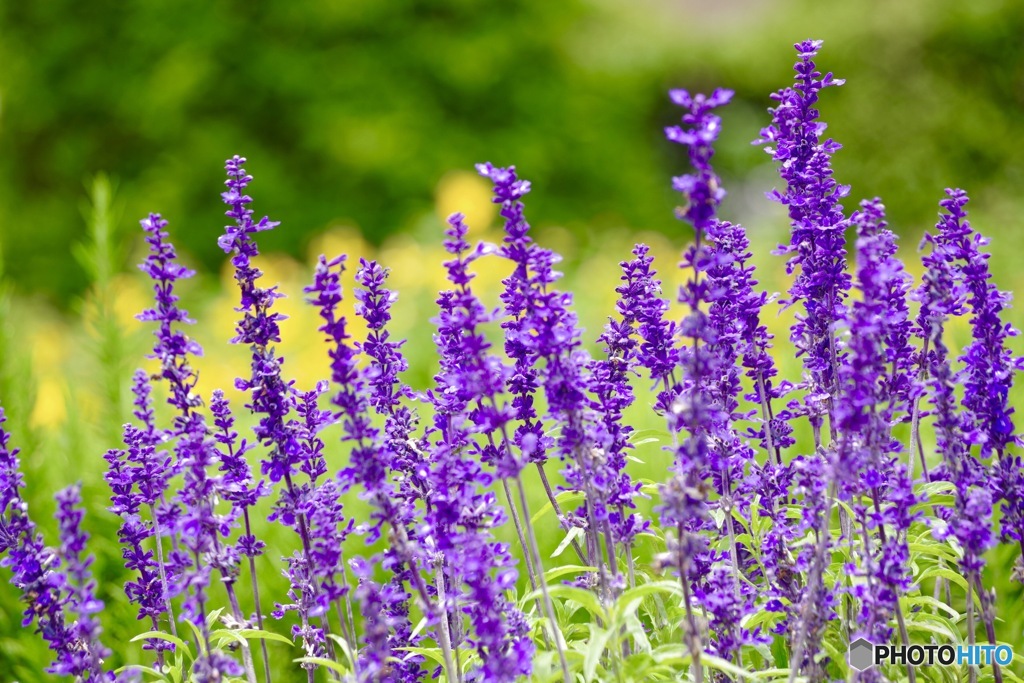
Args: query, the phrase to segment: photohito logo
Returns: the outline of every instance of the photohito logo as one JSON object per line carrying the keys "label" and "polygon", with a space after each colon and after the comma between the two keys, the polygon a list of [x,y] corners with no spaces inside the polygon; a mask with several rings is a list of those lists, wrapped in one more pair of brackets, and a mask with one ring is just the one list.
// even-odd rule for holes
{"label": "photohito logo", "polygon": [[1003,666],[1009,665],[1014,659],[1014,651],[1007,645],[954,645],[950,644],[906,645],[876,645],[863,638],[859,638],[850,644],[847,660],[850,666],[858,671],[863,671],[876,665],[887,664],[922,666],[935,666],[965,665],[982,666],[996,664]]}

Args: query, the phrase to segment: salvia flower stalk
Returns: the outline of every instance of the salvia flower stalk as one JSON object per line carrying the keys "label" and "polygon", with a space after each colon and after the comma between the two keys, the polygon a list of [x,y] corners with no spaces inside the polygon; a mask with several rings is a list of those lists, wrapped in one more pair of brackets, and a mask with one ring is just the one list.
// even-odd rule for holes
{"label": "salvia flower stalk", "polygon": [[[842,83],[815,65],[821,42],[798,42],[795,83],[775,93],[770,123],[760,132],[785,186],[768,196],[787,207],[789,292],[781,302],[758,282],[747,228],[726,219],[725,185],[712,164],[731,90],[669,92],[683,117],[665,136],[682,147],[690,169],[672,180],[693,237],[682,249],[680,289],[667,297],[653,249],[638,243],[622,262],[618,282],[592,284],[616,295],[615,308],[592,337],[583,329],[554,252],[534,240],[523,203],[532,187],[513,166],[478,164],[500,209],[501,244],[474,239],[462,212],[450,216],[443,236],[445,285],[435,300],[433,377],[417,380],[392,325],[396,299],[384,264],[361,257],[350,292],[342,291],[349,256],[319,256],[305,291],[328,349],[319,380],[301,388],[285,374],[279,287],[263,282],[257,239],[279,223],[254,217],[243,157],[226,161],[227,225],[217,243],[229,257],[238,292],[234,344],[245,347],[248,367],[234,383],[241,400],[199,384],[200,331],[192,337],[178,286],[194,273],[181,263],[159,213],[141,220],[154,302],[139,316],[154,332],[148,367],[132,376],[133,406],[121,446],[102,455],[122,563],[90,552],[87,483],[60,490],[53,521],[28,515],[39,472],[23,469],[0,407],[0,562],[21,605],[21,626],[39,633],[51,653],[34,668],[81,683],[132,679],[232,683],[303,679],[359,683],[681,680],[697,683],[755,678],[874,681],[926,678],[934,669],[862,664],[863,642],[890,647],[985,642],[991,660],[967,667],[965,679],[1003,681],[1019,674],[1003,642],[1017,642],[1009,579],[1024,580],[1024,473],[1014,419],[1015,329],[1006,323],[1009,295],[997,288],[986,245],[967,220],[965,191],[947,189],[936,230],[926,237],[919,283],[901,260],[880,199],[866,200],[848,215],[831,163],[839,144],[825,137],[818,106],[822,90]],[[116,613],[120,589],[139,622],[142,660],[114,669],[130,652],[110,651],[101,640],[103,618]],[[494,263],[509,269],[494,304],[475,275]],[[787,346],[771,334],[778,306],[796,308]],[[1015,571],[994,560],[1006,551],[1018,559]],[[0,667],[23,654],[0,647]],[[532,489],[546,503],[530,511]],[[856,230],[850,261],[845,238]],[[350,293],[355,317],[342,313]],[[560,473],[545,467],[557,455]]]}

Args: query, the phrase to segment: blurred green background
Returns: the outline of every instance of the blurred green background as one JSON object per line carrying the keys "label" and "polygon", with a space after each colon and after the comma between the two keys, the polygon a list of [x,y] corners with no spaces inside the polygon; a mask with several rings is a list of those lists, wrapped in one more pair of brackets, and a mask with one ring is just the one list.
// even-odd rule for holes
{"label": "blurred green background", "polygon": [[[787,288],[781,259],[768,252],[787,235],[782,211],[762,196],[779,182],[767,154],[750,143],[768,121],[769,94],[792,81],[793,43],[812,36],[826,41],[818,63],[848,82],[826,93],[820,106],[830,133],[845,146],[834,161],[838,179],[853,186],[848,209],[863,197],[882,196],[913,273],[917,238],[934,220],[944,186],[967,188],[974,225],[994,240],[993,268],[1002,289],[1024,290],[1018,257],[1024,238],[1024,2],[935,0],[816,2],[809,0],[524,0],[520,2],[373,0],[278,1],[138,0],[107,2],[0,0],[0,398],[24,462],[32,511],[50,534],[53,490],[83,479],[102,596],[115,606],[103,623],[119,657],[139,658],[120,644],[141,630],[120,593],[124,577],[98,455],[117,445],[120,425],[128,416],[126,380],[146,352],[149,331],[131,317],[148,304],[148,287],[133,267],[141,258],[137,219],[154,210],[171,220],[170,236],[201,277],[182,286],[185,305],[200,322],[193,335],[205,346],[200,391],[223,387],[239,403],[232,379],[247,370],[246,350],[230,347],[236,294],[215,239],[223,227],[222,160],[234,154],[247,155],[256,212],[283,221],[280,229],[260,235],[268,281],[282,283],[286,369],[302,389],[326,375],[327,359],[317,339],[315,314],[300,302],[315,253],[375,256],[393,269],[392,284],[400,293],[392,331],[410,338],[411,382],[422,387],[435,370],[428,318],[442,281],[440,235],[446,213],[466,210],[477,236],[499,238],[487,187],[471,170],[478,160],[515,165],[534,183],[527,213],[546,245],[561,251],[589,344],[613,306],[618,263],[639,238],[650,243],[672,292],[675,260],[690,234],[674,217],[669,177],[687,168],[681,149],[664,140],[662,128],[679,120],[665,93],[670,88],[735,88],[716,162],[729,191],[723,213],[748,227],[761,280],[773,291]],[[0,680],[44,681],[45,646],[21,632],[14,592],[5,590],[0,611]],[[768,316],[787,378],[800,372],[785,342],[790,312]],[[992,555],[1001,599],[1020,604],[1021,591],[1005,577],[1012,554],[1002,547]],[[651,445],[638,475],[660,478],[659,445]],[[495,301],[500,270],[488,270],[477,281],[487,301]],[[637,427],[660,427],[642,400],[633,416]],[[275,562],[291,541],[265,528]],[[1005,635],[1018,638],[1024,615],[1006,612]],[[343,462],[335,430],[326,436],[335,465]],[[953,328],[954,346],[970,337],[962,322]],[[1012,310],[1012,322],[1024,327],[1022,309]]]}
{"label": "blurred green background", "polygon": [[[233,154],[246,155],[259,182],[259,205],[285,223],[269,245],[299,255],[311,236],[334,224],[358,225],[372,243],[398,231],[415,231],[431,220],[437,183],[452,170],[471,170],[474,162],[516,163],[538,190],[531,199],[536,223],[563,225],[581,239],[596,239],[602,231],[646,228],[682,232],[665,209],[673,202],[667,178],[682,167],[679,151],[663,141],[661,129],[676,118],[664,92],[671,87],[737,89],[738,99],[728,112],[719,166],[731,182],[751,177],[769,158],[750,143],[767,119],[768,94],[789,81],[793,42],[812,36],[827,41],[820,62],[847,80],[847,86],[826,96],[823,114],[845,149],[836,159],[838,177],[853,186],[852,198],[883,195],[897,228],[912,232],[931,222],[944,185],[963,185],[976,199],[976,210],[999,216],[1000,229],[1019,226],[1020,187],[1024,173],[1024,4],[1016,0],[925,0],[830,2],[807,0],[521,0],[514,2],[381,0],[135,0],[0,2],[0,231],[10,276],[24,293],[38,293],[63,307],[87,280],[69,256],[68,245],[85,233],[79,210],[87,178],[103,170],[119,181],[128,226],[153,209],[183,227],[178,241],[208,269],[222,262],[213,238],[223,222],[219,197],[222,160]],[[762,176],[757,195],[772,182]]]}

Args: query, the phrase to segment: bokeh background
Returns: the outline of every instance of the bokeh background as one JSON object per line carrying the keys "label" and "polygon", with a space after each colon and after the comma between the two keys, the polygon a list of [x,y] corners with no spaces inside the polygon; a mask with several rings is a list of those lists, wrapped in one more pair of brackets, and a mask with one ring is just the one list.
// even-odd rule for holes
{"label": "bokeh background", "polygon": [[[246,371],[246,351],[231,347],[235,293],[216,239],[223,227],[222,161],[233,154],[248,156],[256,211],[283,223],[260,238],[266,275],[286,292],[285,368],[304,388],[327,374],[314,314],[301,304],[301,288],[318,253],[376,257],[393,269],[392,285],[401,291],[394,332],[410,337],[411,382],[422,387],[434,371],[428,318],[442,280],[440,239],[446,214],[465,211],[477,237],[500,239],[487,184],[473,173],[474,162],[513,164],[534,183],[527,214],[541,241],[565,255],[566,287],[574,289],[589,344],[612,308],[618,265],[637,239],[651,244],[669,284],[690,231],[674,218],[670,178],[687,167],[680,149],[664,140],[662,129],[679,118],[665,94],[672,87],[734,89],[716,162],[729,192],[723,213],[748,226],[761,279],[772,290],[787,287],[782,261],[769,251],[787,238],[783,212],[763,197],[778,182],[768,156],[751,142],[768,120],[769,94],[790,82],[795,40],[824,38],[819,64],[848,82],[825,93],[820,107],[832,135],[845,146],[834,159],[838,179],[853,186],[847,209],[864,197],[882,196],[911,261],[921,232],[933,223],[944,186],[967,188],[974,225],[993,239],[993,267],[1001,288],[1024,291],[1019,265],[1024,227],[1024,4],[1015,0],[846,0],[524,0],[498,3],[475,0],[129,0],[119,3],[0,0],[0,397],[28,471],[28,498],[45,527],[57,487],[81,479],[85,485],[104,598],[116,602],[122,577],[99,455],[115,445],[127,415],[126,381],[145,353],[148,332],[131,317],[147,304],[148,288],[134,268],[143,253],[137,220],[153,210],[164,214],[182,257],[200,273],[182,289],[208,357],[200,364],[205,394]],[[0,590],[0,680],[36,681],[45,655],[32,639],[20,638],[14,592]],[[502,268],[484,266],[479,286],[494,302]],[[139,631],[130,614],[107,626],[118,643]],[[787,312],[770,321],[784,341]]]}

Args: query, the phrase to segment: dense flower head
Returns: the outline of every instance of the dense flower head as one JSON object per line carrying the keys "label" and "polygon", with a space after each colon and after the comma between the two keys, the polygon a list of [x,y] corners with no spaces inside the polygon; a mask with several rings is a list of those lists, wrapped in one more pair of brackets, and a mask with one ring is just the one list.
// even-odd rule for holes
{"label": "dense flower head", "polygon": [[65,675],[84,676],[88,673],[90,680],[98,681],[103,674],[102,659],[111,653],[100,641],[101,625],[97,616],[103,611],[104,603],[96,597],[96,584],[90,569],[94,557],[85,554],[89,535],[81,529],[82,516],[80,486],[69,486],[56,494],[57,508],[56,515],[61,543],[59,553],[66,569],[69,595],[68,606],[78,617],[69,627],[76,646],[63,654],[51,672]]}
{"label": "dense flower head", "polygon": [[[544,463],[552,441],[546,434],[535,407],[536,396],[541,386],[540,359],[531,332],[531,312],[535,306],[534,297],[538,282],[538,274],[531,273],[532,263],[539,257],[540,263],[549,262],[551,255],[537,254],[539,248],[528,235],[530,227],[525,217],[523,198],[530,190],[530,182],[519,179],[514,166],[506,168],[496,167],[489,163],[477,164],[478,172],[493,182],[493,201],[501,205],[500,214],[505,221],[504,228],[505,235],[499,253],[515,265],[513,273],[502,281],[503,291],[501,295],[506,319],[501,325],[505,332],[504,350],[506,355],[514,364],[507,388],[512,397],[511,405],[519,422],[514,435],[515,444],[528,462]],[[545,273],[546,278],[554,278],[554,273]]]}
{"label": "dense flower head", "polygon": [[[501,412],[496,399],[504,387],[504,370],[495,356],[488,353],[489,346],[480,329],[492,316],[467,286],[472,278],[467,266],[485,252],[482,246],[472,249],[465,239],[467,228],[460,214],[450,217],[445,247],[453,257],[445,264],[453,289],[440,292],[434,339],[441,362],[434,388],[426,394],[435,411],[427,499],[427,522],[438,552],[445,557],[444,580],[449,583],[447,604],[441,606],[445,614],[465,614],[471,629],[464,637],[481,656],[480,681],[511,681],[531,670],[530,660],[519,656],[533,649],[527,631],[514,626],[523,622],[519,610],[504,597],[504,591],[515,584],[518,575],[507,545],[494,540],[493,530],[505,522],[505,514],[488,488],[494,479],[481,466],[480,458],[466,456],[480,452],[474,434],[488,434],[509,420],[512,412]],[[499,470],[515,465],[497,463]],[[508,445],[502,445],[500,453],[507,453]]]}
{"label": "dense flower head", "polygon": [[805,41],[794,45],[800,58],[795,67],[795,84],[771,95],[778,105],[770,111],[773,117],[771,125],[763,129],[757,143],[770,145],[764,148],[778,164],[780,175],[787,185],[785,192],[772,191],[769,197],[787,206],[792,228],[790,244],[779,247],[779,252],[792,254],[786,266],[790,273],[798,271],[790,291],[789,304],[802,302],[804,309],[791,329],[791,338],[812,377],[809,411],[825,412],[813,404],[814,393],[834,394],[835,371],[840,362],[840,350],[836,348],[833,329],[842,318],[844,304],[851,278],[846,272],[845,230],[848,224],[839,200],[849,193],[849,188],[838,184],[833,177],[831,157],[842,147],[832,139],[820,139],[827,125],[820,121],[816,106],[821,89],[843,85],[844,81],[818,71],[813,60],[821,46],[821,41]]}
{"label": "dense flower head", "polygon": [[21,490],[24,486],[17,449],[9,448],[10,436],[4,427],[6,420],[4,409],[0,406],[0,480],[11,487],[3,489],[0,511],[0,567],[10,568],[12,575],[11,584],[21,592],[25,608],[21,622],[22,629],[32,625],[55,653],[55,661],[47,671],[54,673],[64,673],[77,664],[89,665],[76,657],[76,632],[69,624],[66,616],[68,583],[67,567],[62,567],[59,553],[45,545],[43,537],[29,514],[28,505],[21,495]]}
{"label": "dense flower head", "polygon": [[[265,480],[254,481],[251,469],[245,455],[254,448],[254,444],[241,437],[235,428],[235,419],[228,400],[222,390],[218,389],[211,394],[210,411],[215,429],[214,438],[220,449],[220,470],[223,474],[222,485],[222,493],[225,498],[241,509],[252,507],[260,497],[267,495]],[[257,542],[261,548],[263,542]]]}
{"label": "dense flower head", "polygon": [[969,198],[961,189],[946,189],[947,197],[939,203],[944,210],[937,238],[950,259],[954,259],[955,277],[965,297],[965,307],[971,318],[972,341],[962,353],[963,370],[958,373],[956,381],[964,387],[962,402],[968,413],[964,418],[967,430],[980,445],[980,458],[995,456],[991,485],[993,494],[1002,502],[1003,513],[1001,525],[1003,538],[1020,541],[1024,535],[1024,490],[1020,482],[1024,480],[1019,459],[1007,453],[1009,446],[1022,444],[1012,420],[1013,408],[1008,403],[1015,372],[1021,368],[1022,360],[1011,352],[1007,341],[1019,332],[1001,318],[1009,305],[1010,295],[997,289],[992,280],[988,264],[989,254],[980,251],[989,240],[972,230],[964,208]]}
{"label": "dense flower head", "polygon": [[593,485],[603,493],[595,501],[595,517],[600,520],[607,519],[614,542],[631,544],[636,534],[644,530],[647,526],[637,514],[629,511],[635,507],[634,499],[638,494],[642,484],[633,481],[626,470],[628,452],[632,447],[629,438],[634,429],[625,422],[623,413],[633,402],[635,397],[629,382],[636,360],[636,343],[632,336],[632,325],[624,320],[613,319],[607,323],[599,341],[604,347],[606,357],[593,359],[587,366],[587,383],[590,396],[588,405],[596,419],[591,428],[591,436],[594,446]]}
{"label": "dense flower head", "polygon": [[899,455],[902,447],[890,432],[898,411],[906,411],[911,393],[911,349],[908,342],[911,323],[906,302],[910,279],[896,258],[896,236],[886,228],[884,206],[878,199],[863,202],[851,220],[857,227],[856,284],[862,296],[848,308],[848,361],[840,367],[839,386],[841,401],[835,410],[840,434],[834,457],[832,476],[842,497],[852,497],[866,580],[853,590],[861,605],[861,627],[868,638],[889,638],[888,623],[898,608],[897,595],[909,586],[907,534],[918,513],[911,512],[918,501]]}
{"label": "dense flower head", "polygon": [[168,240],[167,221],[162,219],[159,214],[151,214],[141,222],[149,248],[149,253],[140,268],[152,279],[156,305],[136,316],[140,321],[159,323],[155,333],[156,339],[152,354],[147,357],[161,361],[160,377],[168,381],[172,391],[167,401],[176,407],[196,407],[201,400],[192,392],[195,381],[194,373],[188,363],[188,356],[202,356],[201,347],[184,332],[173,327],[178,323],[190,324],[194,322],[188,317],[188,313],[177,305],[179,298],[174,291],[175,283],[179,280],[192,277],[195,272],[178,263],[175,248]]}
{"label": "dense flower head", "polygon": [[687,204],[679,212],[679,217],[690,223],[699,231],[705,230],[711,222],[716,221],[717,209],[726,193],[711,170],[710,162],[714,152],[714,144],[721,129],[721,118],[711,111],[728,103],[734,94],[730,89],[716,89],[711,95],[697,94],[691,95],[687,90],[670,90],[670,100],[687,111],[681,119],[685,127],[675,126],[666,128],[666,137],[671,141],[684,145],[688,150],[691,164],[695,172],[673,178],[673,188],[687,198]]}
{"label": "dense flower head", "polygon": [[[369,394],[368,401],[378,415],[384,415],[383,437],[390,455],[388,466],[397,479],[391,493],[396,499],[395,511],[402,519],[405,526],[413,525],[416,502],[422,500],[424,493],[423,474],[426,470],[424,451],[416,442],[414,434],[418,416],[402,401],[414,397],[412,389],[400,379],[399,375],[409,366],[401,351],[404,341],[391,341],[387,325],[391,318],[390,308],[398,296],[384,287],[388,271],[374,261],[361,260],[355,279],[362,286],[356,290],[356,313],[366,321],[368,329],[367,340],[358,345],[359,350],[370,359],[362,373]],[[409,551],[403,551],[400,556],[407,556]]]}
{"label": "dense flower head", "polygon": [[615,289],[619,296],[616,307],[624,323],[634,328],[640,339],[635,352],[636,363],[648,371],[650,377],[659,391],[656,406],[658,410],[667,413],[679,390],[678,377],[679,352],[675,342],[677,323],[668,318],[669,301],[662,296],[662,284],[653,266],[653,259],[646,245],[638,244],[633,249],[634,258],[620,263],[623,273],[620,278],[624,283]]}

